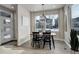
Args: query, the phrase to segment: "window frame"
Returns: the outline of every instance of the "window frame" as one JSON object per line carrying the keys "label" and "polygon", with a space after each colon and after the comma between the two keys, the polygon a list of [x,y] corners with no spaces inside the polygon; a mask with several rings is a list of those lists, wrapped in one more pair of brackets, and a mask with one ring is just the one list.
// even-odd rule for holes
{"label": "window frame", "polygon": [[[58,32],[59,30],[59,17],[60,17],[58,13],[54,14],[47,14],[51,16],[52,15],[58,15],[58,27],[56,31],[56,28],[52,29],[54,30],[50,32]],[[39,32],[38,31],[36,28],[36,21],[35,17],[38,17],[36,16],[34,17],[35,21],[35,31]],[[42,15],[37,15],[40,16]],[[46,32],[46,27],[45,30]],[[51,28],[50,30],[52,30]],[[46,15],[45,14],[45,16],[46,16]],[[40,29],[39,28],[39,30],[40,30]]]}

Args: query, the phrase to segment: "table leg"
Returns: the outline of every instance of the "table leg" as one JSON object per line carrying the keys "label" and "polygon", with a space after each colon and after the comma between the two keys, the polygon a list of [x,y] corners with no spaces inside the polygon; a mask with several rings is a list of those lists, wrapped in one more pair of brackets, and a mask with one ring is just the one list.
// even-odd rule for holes
{"label": "table leg", "polygon": [[50,37],[52,37],[52,41],[54,49],[55,49],[55,45],[53,36]]}

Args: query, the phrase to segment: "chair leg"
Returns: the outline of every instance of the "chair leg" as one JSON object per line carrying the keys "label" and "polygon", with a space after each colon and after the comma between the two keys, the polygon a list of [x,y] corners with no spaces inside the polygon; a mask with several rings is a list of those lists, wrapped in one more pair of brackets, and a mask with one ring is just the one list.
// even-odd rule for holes
{"label": "chair leg", "polygon": [[35,49],[35,42],[33,42],[33,46]]}
{"label": "chair leg", "polygon": [[34,42],[31,44],[33,44],[32,47],[34,47]]}
{"label": "chair leg", "polygon": [[38,40],[38,45],[40,49],[40,42]]}
{"label": "chair leg", "polygon": [[55,49],[55,43],[52,35],[52,41],[54,49]]}
{"label": "chair leg", "polygon": [[32,40],[31,45],[33,48],[34,46],[34,42]]}
{"label": "chair leg", "polygon": [[34,44],[34,48],[36,48],[37,42],[35,40]]}
{"label": "chair leg", "polygon": [[43,49],[45,45],[45,41],[43,44]]}
{"label": "chair leg", "polygon": [[51,49],[51,42],[50,40],[49,45],[50,51]]}

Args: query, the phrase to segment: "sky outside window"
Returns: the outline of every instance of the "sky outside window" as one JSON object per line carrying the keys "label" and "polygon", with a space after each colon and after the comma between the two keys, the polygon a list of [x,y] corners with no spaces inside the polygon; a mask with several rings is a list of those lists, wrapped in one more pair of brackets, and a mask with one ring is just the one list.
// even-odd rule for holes
{"label": "sky outside window", "polygon": [[74,18],[79,17],[79,4],[75,4],[77,5],[73,5],[72,8],[72,18]]}

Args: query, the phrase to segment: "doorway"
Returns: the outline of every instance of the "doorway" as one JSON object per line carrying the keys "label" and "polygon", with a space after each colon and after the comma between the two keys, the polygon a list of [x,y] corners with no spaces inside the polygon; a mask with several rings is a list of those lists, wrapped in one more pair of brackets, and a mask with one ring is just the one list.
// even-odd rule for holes
{"label": "doorway", "polygon": [[8,45],[6,46],[11,45],[16,45],[17,42],[14,38],[14,25],[13,12],[9,11],[11,10],[7,10],[4,8],[0,10],[0,45],[4,45],[2,46]]}

